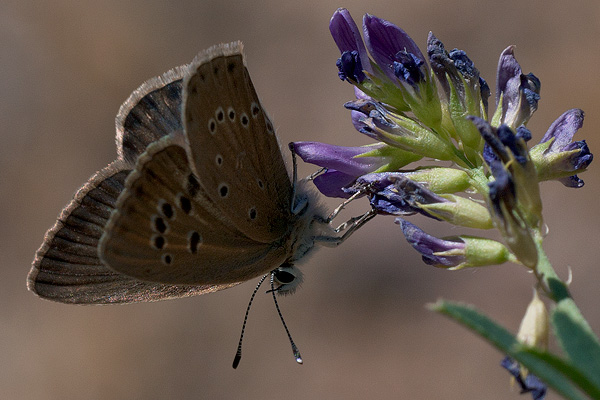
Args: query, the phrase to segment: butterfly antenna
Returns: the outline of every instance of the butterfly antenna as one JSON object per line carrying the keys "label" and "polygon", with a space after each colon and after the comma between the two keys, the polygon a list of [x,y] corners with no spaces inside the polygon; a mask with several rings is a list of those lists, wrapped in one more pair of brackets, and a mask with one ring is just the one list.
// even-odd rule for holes
{"label": "butterfly antenna", "polygon": [[293,354],[297,363],[304,364],[300,353],[292,338],[288,328],[285,322],[279,307],[276,297],[276,293],[277,289],[274,288],[274,272],[271,272],[271,276],[270,281],[271,288],[270,292],[272,293],[274,302],[279,316],[286,332],[292,348]]}
{"label": "butterfly antenna", "polygon": [[[239,364],[241,360],[242,350],[242,343],[246,325],[249,312],[250,309],[256,294],[268,275],[268,274],[262,277],[253,292],[249,301],[244,318],[243,324],[238,345],[237,351],[232,365],[235,370]],[[271,276],[271,282],[273,279]]]}

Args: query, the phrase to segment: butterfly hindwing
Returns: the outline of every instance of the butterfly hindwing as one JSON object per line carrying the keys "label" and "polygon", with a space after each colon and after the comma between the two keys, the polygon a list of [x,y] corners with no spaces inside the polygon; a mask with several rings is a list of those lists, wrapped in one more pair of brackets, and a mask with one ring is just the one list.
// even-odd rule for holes
{"label": "butterfly hindwing", "polygon": [[237,224],[220,210],[207,195],[190,168],[185,150],[174,138],[166,137],[149,146],[146,152],[140,156],[134,170],[127,179],[124,190],[115,207],[100,243],[100,259],[114,270],[141,280],[175,284],[199,285],[210,284],[230,284],[256,277],[269,271],[282,262],[283,250],[251,239],[238,229]]}
{"label": "butterfly hindwing", "polygon": [[148,80],[132,93],[128,99],[122,105],[116,118],[117,144],[118,157],[126,160],[133,165],[138,157],[144,152],[148,145],[164,136],[177,132],[181,133],[183,129],[181,118],[182,88],[182,80],[187,69],[187,65],[170,70],[161,76]]}
{"label": "butterfly hindwing", "polygon": [[263,243],[273,243],[282,238],[287,232],[289,224],[292,189],[273,126],[261,105],[245,66],[240,43],[216,46],[200,54],[192,64],[184,81],[183,96],[183,118],[190,162],[209,198],[235,225],[242,232],[250,238]]}
{"label": "butterfly hindwing", "polygon": [[117,161],[95,174],[78,192],[72,201],[62,212],[54,227],[47,232],[44,242],[38,251],[28,278],[28,288],[43,298],[59,302],[84,304],[125,303],[144,301],[151,301],[202,294],[230,287],[232,285],[180,286],[143,282],[119,273],[108,268],[98,259],[97,246],[107,221],[124,186],[125,180],[130,171],[121,162]]}

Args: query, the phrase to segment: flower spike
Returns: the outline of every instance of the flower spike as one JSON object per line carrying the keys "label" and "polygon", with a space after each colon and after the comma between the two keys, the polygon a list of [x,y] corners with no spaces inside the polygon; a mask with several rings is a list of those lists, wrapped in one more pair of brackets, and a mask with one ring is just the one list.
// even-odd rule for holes
{"label": "flower spike", "polygon": [[[574,305],[567,286],[553,269],[542,246],[547,231],[543,221],[539,182],[547,180],[558,180],[568,187],[583,187],[583,182],[578,175],[586,171],[593,158],[586,140],[572,140],[583,123],[583,111],[573,108],[557,118],[540,141],[530,148],[535,132],[528,130],[527,124],[539,106],[541,82],[534,74],[524,73],[514,54],[514,46],[509,46],[500,54],[496,75],[495,111],[489,112],[490,87],[466,52],[457,48],[447,51],[442,41],[429,32],[425,56],[407,33],[393,23],[370,14],[364,16],[361,30],[346,9],[340,8],[332,16],[329,27],[340,54],[336,64],[339,78],[353,85],[355,99],[344,104],[355,130],[376,142],[369,146],[348,147],[312,142],[298,142],[293,145],[300,158],[323,168],[309,178],[325,196],[347,198],[330,216],[335,217],[348,202],[363,197],[369,201],[370,210],[362,216],[351,219],[337,228],[338,232],[376,215],[393,215],[409,244],[419,253],[426,264],[449,270],[496,265],[511,262],[525,266],[537,280],[536,289],[543,291],[547,300],[557,302],[550,321],[566,353],[564,379],[578,375],[578,368],[587,368],[586,352],[572,349],[582,339],[590,349],[597,344]],[[516,359],[507,358],[501,363],[520,385],[523,393],[529,392],[535,400],[544,400],[547,386],[525,368],[530,368],[555,389],[559,388],[550,368],[541,368],[543,360],[550,360],[547,366],[559,368],[561,360],[544,356],[550,318],[537,294],[524,317],[516,339],[473,310],[456,304],[446,303],[435,308],[477,331]],[[439,238],[429,234],[404,219],[418,213],[433,220],[471,229],[497,229],[502,242],[474,235],[461,235]],[[566,340],[567,336],[578,329],[582,331]],[[541,344],[540,350],[526,349]]]}
{"label": "flower spike", "polygon": [[[511,259],[535,270],[539,259],[538,244],[543,224],[539,181],[554,179],[572,187],[581,187],[584,183],[577,175],[587,169],[593,158],[585,140],[573,141],[573,135],[582,125],[584,113],[576,109],[568,111],[556,120],[539,143],[530,150],[528,144],[534,134],[525,126],[539,105],[540,80],[532,74],[524,74],[514,55],[514,46],[507,47],[499,57],[495,97],[497,108],[490,121],[488,117],[489,86],[465,51],[457,49],[447,51],[443,42],[429,32],[425,56],[407,32],[388,21],[367,13],[363,18],[362,33],[346,9],[340,8],[334,12],[328,27],[341,54],[337,64],[339,77],[353,84],[356,99],[345,103],[353,125],[358,131],[376,142],[372,146],[347,147],[311,142],[296,142],[296,152],[303,160],[325,168],[312,182],[326,196],[347,198],[365,194],[376,213],[405,216],[417,213],[455,225],[480,229],[498,228]],[[472,264],[488,264],[476,260],[475,252],[485,259],[490,251],[474,245],[475,239],[460,239],[472,251],[469,255]],[[408,169],[411,163],[420,160],[422,165]],[[449,166],[438,166],[439,161],[450,162]]]}

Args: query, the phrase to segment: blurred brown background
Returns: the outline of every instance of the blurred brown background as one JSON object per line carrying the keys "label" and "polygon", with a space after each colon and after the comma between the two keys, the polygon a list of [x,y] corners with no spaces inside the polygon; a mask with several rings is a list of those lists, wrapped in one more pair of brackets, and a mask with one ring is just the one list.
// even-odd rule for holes
{"label": "blurred brown background", "polygon": [[[245,308],[255,282],[207,296],[148,304],[97,307],[71,306],[40,300],[26,290],[25,279],[36,249],[61,209],[89,176],[115,158],[114,117],[121,103],[143,81],[192,60],[197,52],[213,44],[241,39],[245,44],[249,68],[263,103],[276,122],[282,143],[294,140],[317,140],[353,146],[369,142],[354,130],[342,103],[353,98],[351,87],[337,79],[335,61],[339,54],[329,35],[328,20],[336,8],[345,5],[359,22],[366,11],[390,20],[404,28],[423,49],[429,29],[450,48],[464,48],[493,88],[498,54],[509,44],[517,45],[516,55],[525,72],[533,71],[542,81],[540,108],[529,125],[537,142],[554,119],[569,108],[578,107],[587,111],[585,126],[578,134],[598,153],[600,144],[595,127],[599,125],[600,3],[592,0],[564,2],[528,1],[483,2],[479,1],[294,1],[115,1],[89,2],[8,0],[0,4],[0,113],[3,143],[0,147],[1,222],[0,339],[0,399],[319,398],[517,399],[519,394],[510,391],[508,374],[498,366],[503,355],[458,325],[423,308],[440,297],[472,303],[515,332],[532,293],[533,278],[522,268],[511,265],[453,272],[427,267],[407,244],[392,218],[377,218],[340,248],[320,250],[303,265],[306,281],[297,295],[281,299],[281,307],[306,363],[301,367],[295,363],[270,297],[259,295],[248,321],[243,361],[237,371],[231,368]],[[562,277],[573,271],[572,292],[596,332],[600,332],[598,248],[600,182],[597,161],[583,177],[587,186],[576,191],[555,183],[543,183],[545,216],[550,229],[545,248]],[[462,232],[445,224],[412,218],[426,230],[439,236]],[[364,201],[351,211],[356,214],[366,208]]]}

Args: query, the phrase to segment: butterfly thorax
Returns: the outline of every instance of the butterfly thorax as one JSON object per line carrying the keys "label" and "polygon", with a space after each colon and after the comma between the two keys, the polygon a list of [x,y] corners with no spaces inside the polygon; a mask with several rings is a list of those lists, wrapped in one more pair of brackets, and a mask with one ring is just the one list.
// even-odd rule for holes
{"label": "butterfly thorax", "polygon": [[289,224],[290,228],[290,234],[287,242],[289,247],[289,258],[285,261],[290,262],[295,262],[306,256],[313,248],[315,244],[315,237],[328,233],[331,229],[329,225],[323,222],[326,218],[325,208],[319,203],[317,194],[312,188],[308,187],[302,182],[298,182],[296,188],[296,193],[294,201],[294,208],[292,212],[293,223]]}
{"label": "butterfly thorax", "polygon": [[272,270],[275,281],[279,284],[277,292],[284,295],[293,293],[303,281],[303,273],[294,265],[300,260],[305,258],[315,246],[315,238],[330,232],[329,224],[325,223],[325,209],[318,201],[317,193],[302,182],[298,182],[296,186],[296,193],[291,211],[288,232],[277,245],[285,247],[286,259],[276,268]]}

